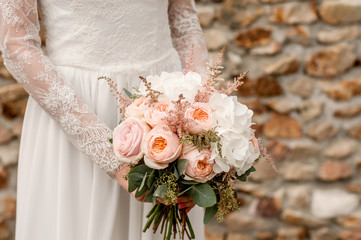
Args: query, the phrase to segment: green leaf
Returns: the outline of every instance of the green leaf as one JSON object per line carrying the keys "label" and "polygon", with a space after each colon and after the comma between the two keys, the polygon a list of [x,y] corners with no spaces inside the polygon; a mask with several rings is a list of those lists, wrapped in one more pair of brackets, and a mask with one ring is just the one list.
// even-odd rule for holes
{"label": "green leaf", "polygon": [[179,182],[184,185],[193,185],[200,184],[200,183],[195,181],[189,180],[180,180]]}
{"label": "green leaf", "polygon": [[204,224],[208,224],[211,219],[215,216],[218,211],[218,205],[216,204],[210,207],[208,207],[205,209],[205,213],[203,221]]}
{"label": "green leaf", "polygon": [[192,186],[189,187],[178,194],[177,196],[180,196],[184,194],[190,190],[190,189],[194,187]]}
{"label": "green leaf", "polygon": [[184,174],[186,166],[187,166],[188,160],[186,159],[179,159],[177,163],[177,168],[178,172],[180,175]]}
{"label": "green leaf", "polygon": [[153,194],[152,192],[148,192],[148,193],[145,198],[145,201],[150,202],[152,202]]}
{"label": "green leaf", "polygon": [[140,186],[139,189],[142,189],[145,185],[148,174],[147,172],[145,175],[146,176],[144,176]]}
{"label": "green leaf", "polygon": [[113,139],[109,139],[109,141],[112,145],[113,143]]}
{"label": "green leaf", "polygon": [[237,179],[243,182],[246,182],[247,180],[247,178],[251,173],[256,171],[256,170],[253,165],[252,167],[245,172],[245,173],[240,176],[237,175]]}
{"label": "green leaf", "polygon": [[144,175],[140,173],[129,173],[128,176],[128,180],[131,180],[135,186],[136,185],[138,188],[141,185],[144,177]]}
{"label": "green leaf", "polygon": [[155,191],[153,195],[156,197],[161,197],[162,199],[165,195],[167,191],[167,186],[163,185],[159,185]]}
{"label": "green leaf", "polygon": [[214,206],[212,205],[216,204],[216,196],[214,191],[210,185],[205,183],[204,184],[194,185],[189,191],[190,196],[192,199],[198,206],[206,208],[209,207]]}
{"label": "green leaf", "polygon": [[152,170],[152,169],[145,165],[145,164],[141,164],[137,166],[132,168],[129,173],[129,174],[134,173],[142,173],[144,176],[147,171],[149,175],[150,174]]}
{"label": "green leaf", "polygon": [[147,181],[147,185],[150,190],[151,188],[154,183],[156,172],[156,171],[157,170],[153,169]]}
{"label": "green leaf", "polygon": [[129,98],[133,98],[132,97],[133,94],[125,88],[123,88],[124,91]]}
{"label": "green leaf", "polygon": [[122,119],[120,119],[119,124],[119,126],[122,122]]}
{"label": "green leaf", "polygon": [[145,187],[141,188],[138,188],[135,194],[135,195],[136,198],[141,197],[144,193],[145,195],[145,193],[147,190],[147,188]]}
{"label": "green leaf", "polygon": [[174,168],[174,174],[177,179],[179,179],[180,176],[177,169],[178,168]]}
{"label": "green leaf", "polygon": [[137,186],[133,183],[131,179],[128,178],[128,192],[130,193],[136,190],[137,188]]}

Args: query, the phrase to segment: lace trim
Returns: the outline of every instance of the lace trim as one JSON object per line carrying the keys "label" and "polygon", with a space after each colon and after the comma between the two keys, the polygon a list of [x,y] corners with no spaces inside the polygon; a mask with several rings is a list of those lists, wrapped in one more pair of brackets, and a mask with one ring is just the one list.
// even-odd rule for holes
{"label": "lace trim", "polygon": [[114,155],[112,146],[108,140],[112,137],[112,131],[103,124],[91,110],[82,101],[76,94],[73,88],[66,82],[64,78],[50,61],[42,52],[40,48],[40,39],[38,35],[39,25],[37,20],[36,1],[30,6],[28,2],[17,0],[0,0],[0,19],[3,23],[0,29],[0,48],[3,54],[4,60],[7,67],[12,74],[18,81],[52,118],[56,120],[74,145],[108,173],[112,175],[116,171],[122,167],[122,163]]}
{"label": "lace trim", "polygon": [[204,40],[204,36],[198,18],[194,0],[170,0],[169,11],[169,19],[173,44],[181,56],[183,67],[187,66],[186,65],[186,60],[188,57],[192,44],[194,47],[194,52],[193,61],[194,63],[193,70],[202,73],[206,73],[206,64],[208,60],[208,53],[206,45]]}

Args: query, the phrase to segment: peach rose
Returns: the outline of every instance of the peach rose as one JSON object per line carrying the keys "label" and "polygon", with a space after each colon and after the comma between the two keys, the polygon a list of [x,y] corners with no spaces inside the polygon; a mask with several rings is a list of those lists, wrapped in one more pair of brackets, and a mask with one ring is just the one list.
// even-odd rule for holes
{"label": "peach rose", "polygon": [[194,120],[195,122],[188,130],[191,134],[195,134],[203,132],[211,129],[212,127],[212,111],[210,107],[207,103],[203,103],[197,102],[190,107],[186,110],[185,114],[185,118],[189,118]]}
{"label": "peach rose", "polygon": [[158,102],[154,104],[154,106],[149,108],[145,113],[145,119],[148,124],[153,127],[154,127],[159,124],[167,124],[167,122],[165,119],[166,115],[167,117],[167,112],[172,108],[171,104],[167,102]]}
{"label": "peach rose", "polygon": [[141,148],[141,145],[145,136],[150,130],[150,128],[145,122],[135,118],[128,118],[115,128],[113,132],[113,149],[115,154],[121,162],[128,164],[136,164],[139,160],[143,158],[144,155]]}
{"label": "peach rose", "polygon": [[125,111],[125,117],[128,118],[133,117],[142,119],[144,118],[144,114],[147,110],[149,107],[146,103],[148,102],[148,98],[142,97],[137,99],[134,102],[128,106]]}
{"label": "peach rose", "polygon": [[192,180],[204,183],[212,179],[216,175],[213,170],[214,161],[210,160],[212,152],[208,147],[199,152],[198,148],[192,144],[188,144],[183,147],[183,150],[181,158],[183,159],[187,159],[188,161],[185,171],[185,180]]}
{"label": "peach rose", "polygon": [[145,154],[144,158],[145,164],[149,167],[153,169],[163,169],[167,167],[169,163],[173,162],[180,156],[182,149],[182,145],[179,140],[178,136],[174,133],[171,130],[168,126],[164,124],[160,124],[154,128],[145,136],[144,141],[142,146],[144,154]]}

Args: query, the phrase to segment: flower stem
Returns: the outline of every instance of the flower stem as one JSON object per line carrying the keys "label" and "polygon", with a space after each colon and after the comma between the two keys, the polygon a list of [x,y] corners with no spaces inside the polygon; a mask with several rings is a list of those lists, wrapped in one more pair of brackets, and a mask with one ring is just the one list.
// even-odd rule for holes
{"label": "flower stem", "polygon": [[157,207],[159,205],[155,204],[148,214],[145,216],[148,218],[151,216]]}
{"label": "flower stem", "polygon": [[146,231],[150,226],[153,221],[154,218],[158,212],[160,208],[160,205],[162,204],[158,204],[155,210],[147,222],[143,230],[143,232],[147,232]]}
{"label": "flower stem", "polygon": [[168,231],[167,240],[170,240],[172,231],[173,223],[173,219],[174,215],[173,212],[173,208],[171,205],[170,210],[169,217],[170,215],[169,222]]}
{"label": "flower stem", "polygon": [[187,225],[189,229],[191,235],[191,239],[195,239],[195,235],[193,230],[192,225],[188,216],[189,215],[186,215],[186,219]]}

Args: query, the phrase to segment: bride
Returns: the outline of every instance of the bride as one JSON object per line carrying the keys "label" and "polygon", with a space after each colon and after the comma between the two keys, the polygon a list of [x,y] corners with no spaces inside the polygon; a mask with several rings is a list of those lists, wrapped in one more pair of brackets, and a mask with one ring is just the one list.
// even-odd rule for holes
{"label": "bride", "polygon": [[[128,171],[117,160],[108,141],[114,128],[120,120],[120,114],[117,109],[116,103],[105,80],[97,80],[101,76],[110,77],[118,84],[119,89],[131,89],[139,84],[138,76],[158,74],[162,71],[181,71],[190,48],[194,44],[193,71],[204,72],[207,53],[193,0],[39,0],[39,7],[36,0],[0,0],[0,49],[4,57],[6,66],[19,83],[28,91],[30,95],[25,116],[20,148],[18,182],[16,240],[130,240],[161,239],[163,238],[150,232],[142,233],[145,217],[151,206],[151,203],[143,203],[133,197],[126,191],[127,183],[122,177]],[[203,213],[200,208],[195,208],[189,213],[195,227],[197,239],[204,239],[202,219]],[[40,48],[38,6],[43,25],[46,29],[47,46],[45,55]],[[184,197],[182,207],[190,210],[195,203]]]}

